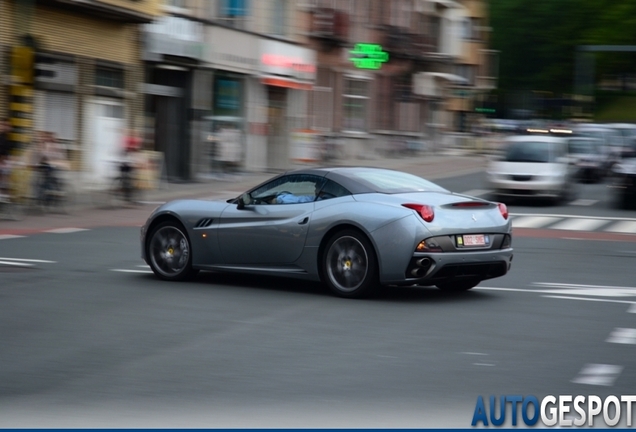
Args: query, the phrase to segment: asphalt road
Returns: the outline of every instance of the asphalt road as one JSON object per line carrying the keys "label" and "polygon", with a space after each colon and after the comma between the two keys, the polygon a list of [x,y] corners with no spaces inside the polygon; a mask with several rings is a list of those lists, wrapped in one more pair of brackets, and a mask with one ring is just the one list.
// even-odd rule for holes
{"label": "asphalt road", "polygon": [[[470,427],[477,397],[495,395],[609,395],[632,394],[636,380],[636,288],[632,269],[636,253],[636,235],[625,233],[617,240],[599,224],[596,240],[581,238],[585,230],[551,230],[547,227],[515,229],[515,256],[511,273],[460,295],[449,295],[432,288],[390,288],[374,299],[356,301],[335,298],[319,285],[283,279],[202,273],[194,283],[170,283],[158,281],[139,258],[138,231],[131,217],[119,220],[112,210],[109,226],[31,234],[0,239],[0,427]],[[566,216],[629,219],[636,215],[603,207],[602,185],[586,185],[579,199],[598,200],[590,205],[540,206],[509,206],[513,214],[562,214]],[[475,190],[481,174],[438,180],[441,185],[457,192]]]}

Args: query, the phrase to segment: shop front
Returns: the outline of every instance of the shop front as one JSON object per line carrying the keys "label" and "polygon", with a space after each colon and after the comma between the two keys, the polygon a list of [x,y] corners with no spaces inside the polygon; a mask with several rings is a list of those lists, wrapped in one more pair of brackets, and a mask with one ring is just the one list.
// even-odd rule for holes
{"label": "shop front", "polygon": [[259,83],[265,87],[265,108],[267,129],[265,158],[267,167],[275,171],[288,169],[298,152],[294,146],[297,141],[290,139],[301,131],[306,131],[310,124],[308,116],[308,93],[313,87],[316,76],[316,52],[310,49],[289,43],[279,41],[262,39],[260,43],[260,66]]}
{"label": "shop front", "polygon": [[143,127],[146,139],[152,143],[153,150],[164,153],[164,173],[169,181],[189,180],[192,176],[191,155],[192,151],[191,140],[191,132],[193,119],[193,92],[211,91],[204,88],[194,88],[195,77],[198,73],[204,56],[204,32],[202,24],[182,17],[166,16],[150,24],[145,25],[143,58],[146,62],[146,81],[143,87],[143,92],[146,96],[144,124],[136,127]]}

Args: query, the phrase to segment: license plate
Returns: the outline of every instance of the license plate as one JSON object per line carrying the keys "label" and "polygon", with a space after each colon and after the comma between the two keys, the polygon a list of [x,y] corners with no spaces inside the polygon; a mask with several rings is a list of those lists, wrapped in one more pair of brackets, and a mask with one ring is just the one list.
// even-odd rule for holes
{"label": "license plate", "polygon": [[485,246],[489,244],[489,236],[481,234],[475,234],[473,235],[468,235],[458,236],[457,241],[459,246],[469,247],[474,246]]}

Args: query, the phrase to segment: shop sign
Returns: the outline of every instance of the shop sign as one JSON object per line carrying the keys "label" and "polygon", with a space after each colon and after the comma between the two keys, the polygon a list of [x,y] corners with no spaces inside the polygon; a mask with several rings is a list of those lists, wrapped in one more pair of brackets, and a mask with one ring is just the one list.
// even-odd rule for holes
{"label": "shop sign", "polygon": [[263,73],[290,77],[305,80],[314,80],[316,72],[316,54],[314,50],[279,41],[263,40],[261,43],[260,66]]}

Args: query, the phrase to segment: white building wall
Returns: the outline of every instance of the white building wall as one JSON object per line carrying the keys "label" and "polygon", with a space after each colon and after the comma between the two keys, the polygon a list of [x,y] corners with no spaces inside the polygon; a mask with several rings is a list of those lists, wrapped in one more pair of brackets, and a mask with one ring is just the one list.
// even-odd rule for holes
{"label": "white building wall", "polygon": [[267,161],[267,134],[258,132],[258,127],[249,132],[249,125],[265,125],[267,122],[267,97],[266,86],[260,83],[256,77],[246,79],[247,97],[247,112],[248,132],[246,139],[245,170],[255,172],[261,172],[266,169]]}

